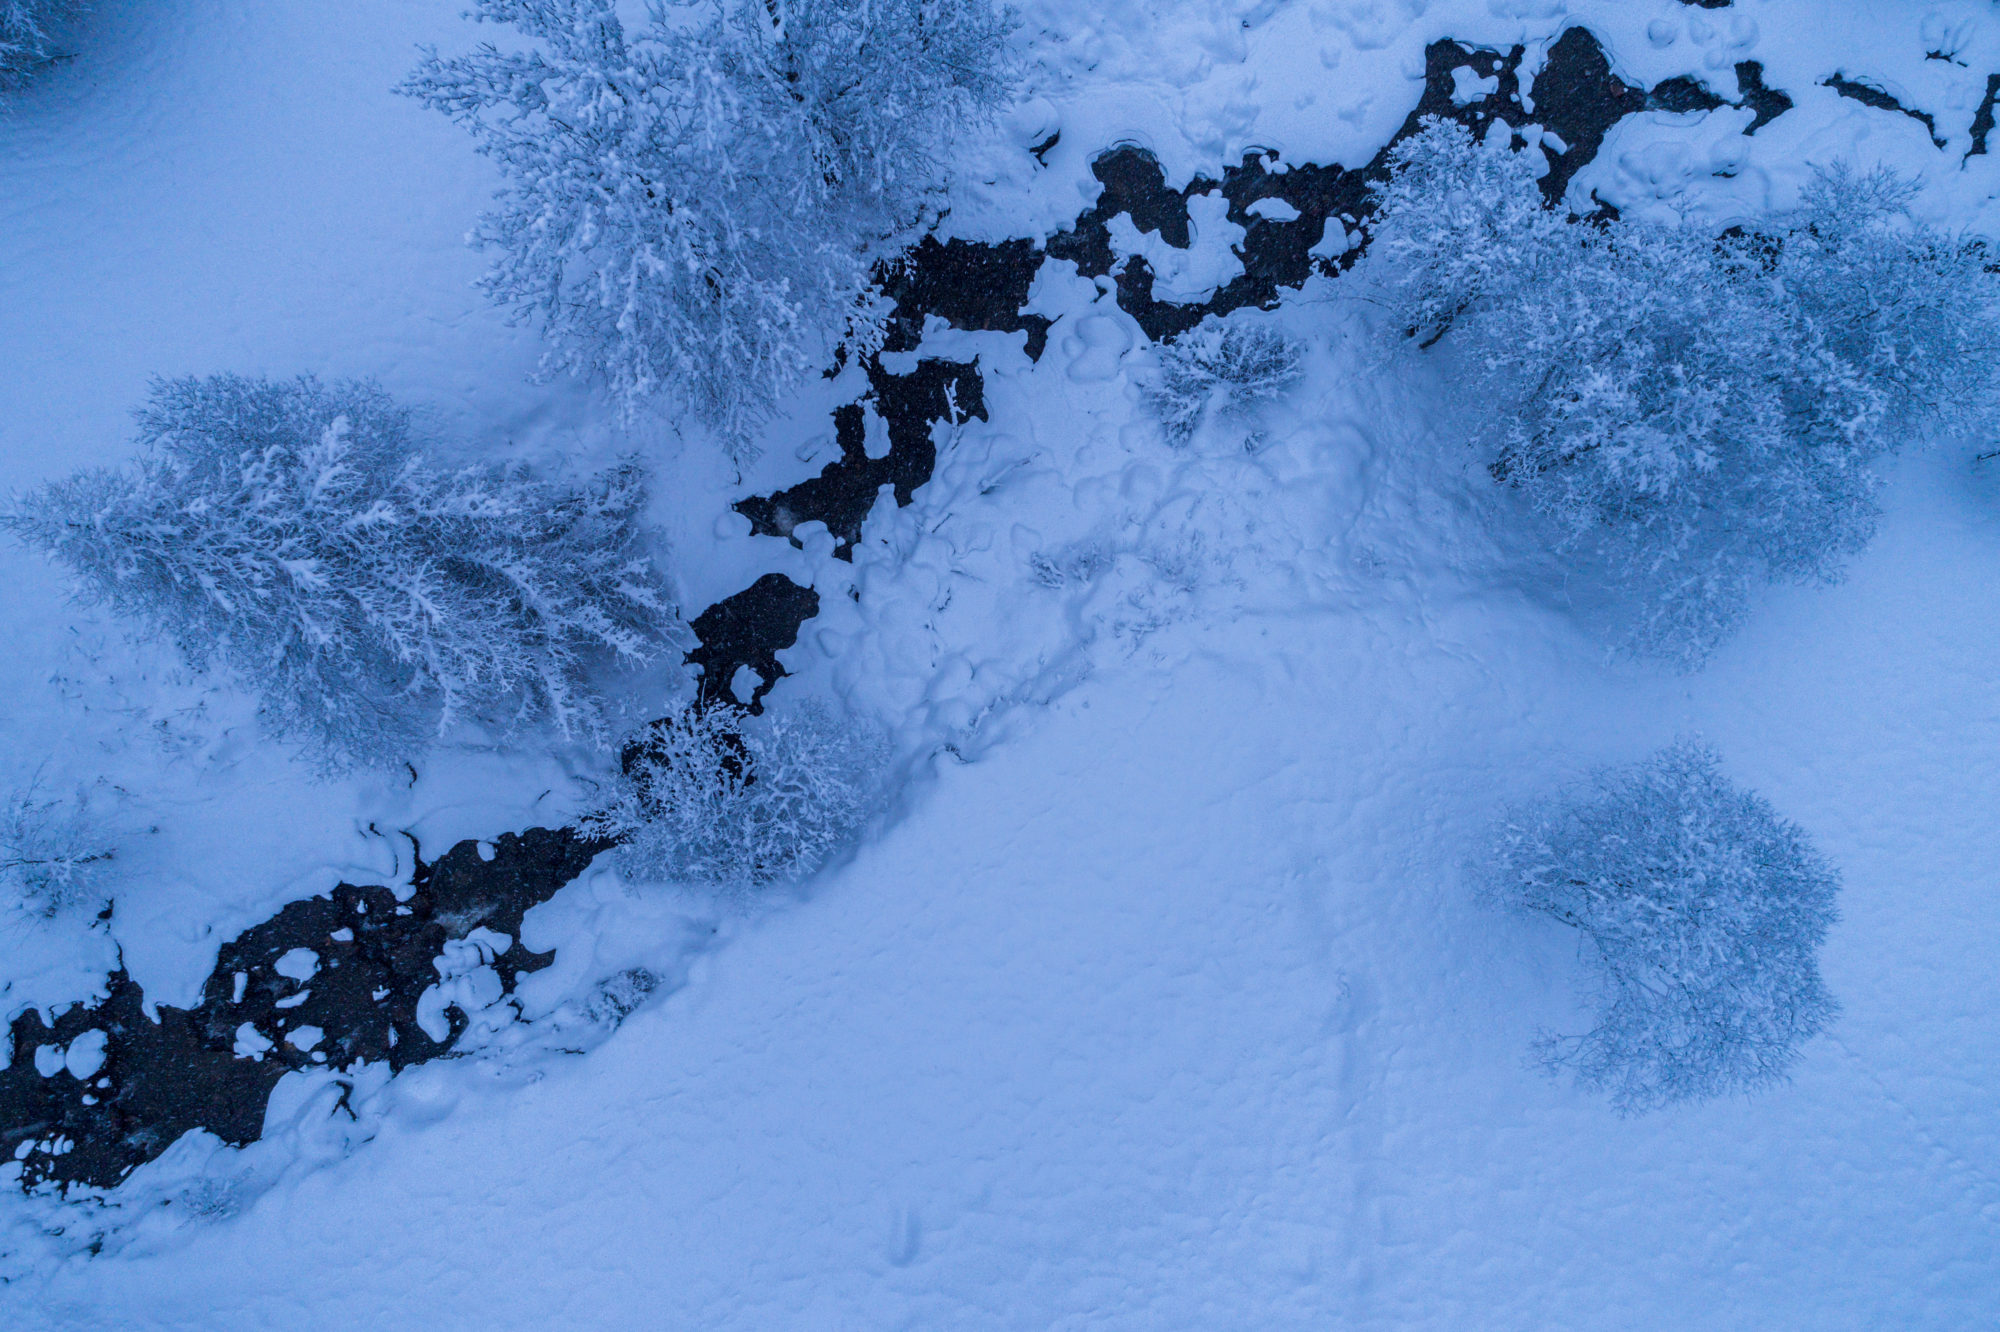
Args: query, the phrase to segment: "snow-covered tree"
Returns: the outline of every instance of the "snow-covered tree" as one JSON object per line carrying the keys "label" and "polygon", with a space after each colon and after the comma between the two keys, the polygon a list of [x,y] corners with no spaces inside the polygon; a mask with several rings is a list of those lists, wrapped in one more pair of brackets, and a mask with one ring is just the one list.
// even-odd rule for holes
{"label": "snow-covered tree", "polygon": [[72,799],[45,798],[32,786],[0,797],[0,908],[10,907],[49,917],[85,908],[95,911],[104,901],[99,874],[114,855],[108,840],[94,825],[82,795]]}
{"label": "snow-covered tree", "polygon": [[303,740],[329,763],[393,764],[463,715],[508,725],[547,718],[566,734],[595,731],[601,710],[584,677],[594,659],[636,664],[652,657],[674,622],[674,608],[635,521],[645,498],[639,473],[626,466],[572,487],[543,480],[519,467],[436,468],[416,453],[408,414],[371,383],[262,380],[222,376],[160,381],[139,417],[141,456],[133,469],[85,471],[13,501],[0,524],[71,568],[86,599],[102,602],[168,638],[197,666],[221,664],[259,692],[263,717],[274,732]]}
{"label": "snow-covered tree", "polygon": [[0,0],[0,94],[18,84],[58,55],[54,35],[58,26],[73,17],[84,8],[83,0]]}
{"label": "snow-covered tree", "polygon": [[621,770],[604,805],[582,821],[586,833],[617,839],[620,867],[629,877],[742,889],[803,878],[852,837],[874,806],[887,753],[883,738],[865,725],[843,721],[817,705],[756,716],[724,703],[697,703],[650,727],[625,746]]}
{"label": "snow-covered tree", "polygon": [[1395,328],[1427,347],[1443,338],[1490,421],[1491,470],[1551,521],[1564,547],[1597,547],[1642,606],[1632,645],[1694,666],[1737,624],[1756,586],[1769,581],[1832,582],[1875,532],[1879,478],[1871,464],[1915,433],[1993,424],[2000,354],[2000,289],[1983,244],[1939,233],[1907,216],[1908,188],[1885,174],[1821,173],[1792,213],[1758,233],[1643,220],[1583,221],[1541,207],[1536,154],[1474,141],[1462,127],[1440,121],[1398,147],[1392,176],[1381,188],[1367,273]]}
{"label": "snow-covered tree", "polygon": [[1212,403],[1220,410],[1243,410],[1281,395],[1301,378],[1302,351],[1297,342],[1266,322],[1237,318],[1220,321],[1209,320],[1158,350],[1159,367],[1143,390],[1144,398],[1160,420],[1168,440],[1177,446],[1185,444],[1193,435]]}
{"label": "snow-covered tree", "polygon": [[1483,888],[1499,904],[1552,917],[1584,935],[1596,981],[1597,1025],[1585,1035],[1543,1037],[1538,1050],[1552,1069],[1568,1068],[1584,1086],[1607,1092],[1618,1109],[1633,1111],[1755,1087],[1785,1076],[1800,1044],[1823,1029],[1838,1011],[1817,970],[1817,952],[1834,920],[1838,877],[1796,826],[1778,817],[1764,799],[1734,787],[1719,773],[1717,755],[1702,744],[1682,741],[1631,767],[1601,772],[1590,786],[1561,798],[1514,811],[1498,830]]}
{"label": "snow-covered tree", "polygon": [[864,296],[873,262],[888,253],[937,199],[947,146],[961,129],[990,115],[1007,93],[1010,17],[987,0],[707,0],[687,5],[649,4],[645,25],[629,32],[612,0],[474,0],[477,19],[511,25],[525,41],[445,59],[432,51],[402,90],[468,126],[508,181],[474,238],[498,255],[484,282],[493,298],[542,323],[550,345],[544,368],[598,376],[628,408],[657,395],[713,424],[738,456],[752,450],[749,433],[781,394],[817,364],[837,337],[866,348],[881,332]]}

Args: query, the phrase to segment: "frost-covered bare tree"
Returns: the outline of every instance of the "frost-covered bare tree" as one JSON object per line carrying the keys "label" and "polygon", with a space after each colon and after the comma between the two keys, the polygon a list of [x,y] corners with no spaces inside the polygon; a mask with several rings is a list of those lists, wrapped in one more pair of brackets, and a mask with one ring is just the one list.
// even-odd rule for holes
{"label": "frost-covered bare tree", "polygon": [[1159,349],[1159,368],[1142,393],[1159,420],[1169,442],[1179,446],[1190,440],[1212,403],[1221,410],[1243,410],[1281,395],[1301,378],[1302,350],[1295,340],[1265,322],[1253,322],[1240,318],[1206,322]]}
{"label": "frost-covered bare tree", "polygon": [[749,433],[780,395],[820,361],[831,338],[867,345],[880,334],[864,298],[872,262],[891,250],[937,199],[946,149],[958,131],[989,116],[1007,94],[1010,17],[987,0],[704,0],[686,5],[649,4],[645,25],[628,31],[613,0],[474,0],[477,19],[511,25],[523,41],[445,59],[432,50],[402,90],[469,127],[508,182],[474,237],[498,255],[484,283],[493,298],[542,323],[550,345],[544,368],[599,377],[628,408],[659,395],[709,422],[738,456],[752,450]]}
{"label": "frost-covered bare tree", "polygon": [[1752,591],[1765,581],[1830,582],[1871,538],[1878,518],[1876,461],[1914,434],[1993,425],[2000,355],[2000,287],[1982,243],[1940,233],[1908,217],[1909,187],[1884,174],[1820,173],[1794,212],[1756,233],[1641,220],[1583,221],[1541,207],[1535,155],[1475,141],[1462,127],[1439,121],[1397,148],[1392,177],[1381,187],[1367,274],[1397,328],[1427,347],[1449,336],[1461,372],[1491,416],[1491,469],[1552,522],[1561,545],[1600,548],[1643,608],[1631,645],[1694,666],[1739,622]]}
{"label": "frost-covered bare tree", "polygon": [[216,377],[159,381],[139,417],[141,457],[132,469],[85,471],[16,500],[0,516],[0,526],[55,556],[73,572],[86,599],[103,602],[172,641],[193,665],[224,665],[260,693],[262,716],[274,732],[303,740],[330,764],[393,764],[464,715],[512,726],[546,718],[566,734],[596,730],[601,710],[584,674],[596,659],[634,665],[652,657],[676,620],[673,605],[636,521],[645,495],[637,470],[623,467],[574,486],[546,481],[519,467],[439,468],[417,454],[408,413],[370,383]]}
{"label": "frost-covered bare tree", "polygon": [[803,878],[852,837],[873,808],[887,754],[883,737],[863,724],[842,720],[816,705],[756,717],[725,703],[697,703],[650,727],[625,747],[621,773],[604,805],[581,822],[587,833],[617,839],[620,868],[630,877],[742,889]]}
{"label": "frost-covered bare tree", "polygon": [[47,918],[83,908],[94,910],[105,901],[99,877],[114,854],[108,839],[89,817],[88,803],[81,795],[67,799],[45,797],[33,786],[0,797],[0,908],[13,907]]}
{"label": "frost-covered bare tree", "polygon": [[1817,952],[1834,920],[1838,877],[1796,826],[1778,817],[1764,799],[1735,787],[1719,773],[1717,755],[1702,744],[1682,741],[1631,767],[1602,772],[1581,791],[1514,811],[1499,828],[1482,888],[1498,904],[1552,917],[1582,932],[1596,979],[1597,1026],[1582,1036],[1546,1036],[1537,1048],[1552,1069],[1565,1068],[1627,1112],[1753,1088],[1784,1077],[1801,1043],[1822,1030],[1838,1011],[1818,971]]}
{"label": "frost-covered bare tree", "polygon": [[58,56],[55,35],[57,28],[85,9],[84,0],[0,0],[0,93],[5,93]]}

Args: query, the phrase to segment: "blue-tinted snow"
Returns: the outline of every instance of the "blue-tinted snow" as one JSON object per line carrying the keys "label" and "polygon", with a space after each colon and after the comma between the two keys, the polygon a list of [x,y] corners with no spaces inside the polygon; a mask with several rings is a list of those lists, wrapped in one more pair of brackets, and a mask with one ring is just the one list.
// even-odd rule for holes
{"label": "blue-tinted snow", "polygon": [[[1604,662],[1575,588],[1521,540],[1427,383],[1387,381],[1359,352],[1336,284],[1315,284],[1273,318],[1312,342],[1308,384],[1265,415],[1169,451],[1135,404],[1145,338],[1093,285],[1044,269],[1033,307],[1056,320],[1040,365],[1008,334],[934,334],[924,355],[983,359],[989,419],[942,433],[938,475],[907,510],[879,504],[852,561],[717,524],[731,500],[797,483],[840,384],[810,390],[755,473],[740,477],[665,431],[622,437],[586,393],[525,383],[534,341],[482,305],[461,239],[492,179],[456,131],[390,94],[419,41],[467,45],[455,0],[280,6],[103,4],[84,48],[0,127],[0,481],[18,485],[119,456],[149,373],[369,374],[434,411],[440,435],[544,459],[649,452],[691,607],[783,571],[827,607],[783,656],[787,690],[835,692],[894,721],[917,765],[898,819],[808,896],[694,929],[684,905],[595,870],[523,923],[524,943],[561,950],[546,999],[634,966],[680,977],[588,1057],[437,1063],[358,1089],[374,1139],[357,1144],[323,1086],[288,1078],[267,1114],[269,1192],[234,1188],[236,1164],[191,1138],[170,1163],[198,1221],[154,1227],[113,1255],[36,1261],[0,1294],[7,1326],[1376,1327],[1981,1327],[2000,1303],[2000,1128],[1994,1121],[2000,716],[1989,685],[1999,648],[2000,486],[1951,441],[1898,467],[1881,536],[1839,589],[1777,591],[1700,676]],[[1066,225],[1093,195],[1090,155],[1123,139],[1153,148],[1175,186],[1267,145],[1298,161],[1366,161],[1408,113],[1433,38],[1543,47],[1570,21],[1592,25],[1634,85],[1689,75],[1732,101],[1741,60],[1797,104],[1745,139],[1738,110],[1628,117],[1570,189],[1631,208],[1687,205],[1716,220],[1786,203],[1812,161],[1884,162],[1924,178],[1924,214],[1992,233],[1993,157],[1962,158],[2000,39],[1987,8],[1751,0],[1714,12],[1663,0],[1196,0],[1180,5],[1031,3],[1035,140],[1062,130],[1045,166],[1006,137],[966,155],[951,225],[985,240]],[[1577,1022],[1572,940],[1477,909],[1459,871],[1505,800],[1690,730],[1821,844],[1847,881],[1824,968],[1847,1012],[1784,1089],[1629,1121],[1522,1065],[1534,1029]],[[49,570],[0,551],[0,722],[12,775],[113,779],[128,795],[115,942],[150,993],[191,997],[224,938],[345,873],[396,878],[398,826],[436,845],[567,815],[589,756],[449,750],[416,782],[324,783],[254,738],[242,703],[64,606]],[[82,996],[108,938],[8,937],[0,961],[34,1001]],[[1945,136],[1822,86],[1836,69],[1895,88]],[[17,1200],[0,1195],[0,1235],[32,1258]],[[1931,30],[1965,33],[1954,61],[1925,60]]]}

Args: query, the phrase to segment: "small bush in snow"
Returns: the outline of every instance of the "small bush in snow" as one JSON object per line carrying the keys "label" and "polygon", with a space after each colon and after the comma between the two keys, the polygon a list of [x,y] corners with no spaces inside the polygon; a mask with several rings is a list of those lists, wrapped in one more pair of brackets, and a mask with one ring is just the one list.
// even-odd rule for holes
{"label": "small bush in snow", "polygon": [[674,717],[654,724],[625,748],[621,774],[606,805],[582,822],[587,833],[619,839],[620,868],[630,877],[739,889],[803,878],[851,838],[871,809],[886,751],[880,737],[815,707],[755,717],[732,705],[694,704]]}
{"label": "small bush in snow", "polygon": [[1300,379],[1302,351],[1295,340],[1265,323],[1229,320],[1206,322],[1159,350],[1159,369],[1143,392],[1170,442],[1178,446],[1190,440],[1211,403],[1223,409],[1244,409],[1282,394]]}
{"label": "small bush in snow", "polygon": [[53,35],[55,28],[84,8],[81,0],[0,0],[0,93],[18,84],[57,56]]}
{"label": "small bush in snow", "polygon": [[1991,425],[2000,352],[2000,296],[1983,247],[1911,222],[1904,210],[1910,191],[1885,174],[1822,173],[1776,230],[1756,234],[1634,220],[1585,223],[1542,208],[1533,155],[1475,142],[1462,127],[1439,122],[1398,147],[1393,175],[1381,189],[1369,266],[1394,323],[1427,346],[1450,333],[1471,382],[1495,415],[1493,471],[1552,521],[1564,546],[1597,546],[1644,607],[1632,645],[1694,665],[1741,619],[1751,590],[1765,581],[1832,582],[1875,531],[1879,480],[1871,464],[1916,430]]}
{"label": "small bush in snow", "polygon": [[1795,826],[1779,818],[1763,799],[1735,788],[1718,773],[1715,753],[1698,744],[1681,742],[1632,767],[1600,773],[1592,789],[1546,805],[1515,811],[1499,830],[1487,890],[1501,904],[1546,915],[1578,929],[1587,938],[1597,981],[1597,1027],[1581,1037],[1545,1037],[1538,1048],[1551,1068],[1569,1068],[1583,1085],[1608,1092],[1615,1105],[1628,1112],[1755,1087],[1783,1077],[1802,1042],[1820,1031],[1838,1011],[1818,972],[1817,951],[1834,919],[1838,877]]}
{"label": "small bush in snow", "polygon": [[408,414],[370,384],[279,382],[225,376],[159,382],[139,418],[142,455],[135,469],[85,471],[14,502],[0,524],[68,565],[88,597],[138,619],[174,642],[196,667],[219,662],[260,692],[263,717],[276,733],[303,738],[331,763],[393,764],[465,713],[513,723],[546,717],[567,733],[595,728],[599,709],[582,676],[593,657],[634,664],[651,657],[674,612],[635,523],[644,489],[633,469],[614,470],[579,487],[556,486],[516,467],[435,468],[414,453]]}
{"label": "small bush in snow", "polygon": [[81,797],[72,800],[40,799],[33,788],[13,792],[0,801],[0,905],[13,906],[47,917],[88,906],[94,910],[105,900],[96,877],[114,853],[93,826]]}
{"label": "small bush in snow", "polygon": [[921,217],[943,179],[942,154],[956,131],[991,114],[1008,90],[1004,51],[1012,19],[984,0],[726,0],[683,6],[650,5],[644,27],[628,33],[612,0],[475,0],[474,16],[515,27],[526,42],[445,60],[432,51],[403,90],[468,126],[509,181],[475,238],[500,256],[484,281],[492,297],[542,321],[552,346],[544,367],[598,375],[628,407],[663,390],[720,430],[732,451],[747,451],[746,432],[844,330],[863,345],[878,335],[861,304],[872,261]]}

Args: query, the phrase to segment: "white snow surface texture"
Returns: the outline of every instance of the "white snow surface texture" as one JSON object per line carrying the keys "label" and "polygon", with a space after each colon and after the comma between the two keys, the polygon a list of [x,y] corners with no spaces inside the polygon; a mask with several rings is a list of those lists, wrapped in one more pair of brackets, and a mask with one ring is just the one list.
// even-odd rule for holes
{"label": "white snow surface texture", "polygon": [[[527,1019],[631,964],[678,978],[589,1054],[438,1061],[371,1090],[365,1141],[290,1130],[313,1085],[274,1097],[272,1149],[294,1153],[275,1185],[90,1255],[28,1242],[31,1202],[0,1180],[0,1324],[10,1328],[1983,1328],[2000,1318],[2000,696],[2000,482],[1973,440],[1914,446],[1894,469],[1882,534],[1837,588],[1775,590],[1701,674],[1605,660],[1598,627],[1483,473],[1436,380],[1372,366],[1340,283],[1317,280],[1267,318],[1307,343],[1306,380],[1281,402],[1169,448],[1139,402],[1146,338],[1066,264],[1043,269],[1033,306],[1057,320],[1039,365],[1014,335],[932,332],[924,354],[982,358],[991,421],[941,427],[938,474],[907,509],[879,502],[849,566],[824,534],[752,538],[727,505],[817,473],[855,376],[811,388],[740,479],[708,441],[616,415],[577,386],[530,384],[535,338],[483,304],[463,237],[496,182],[460,131],[391,92],[423,42],[469,47],[456,0],[105,0],[0,128],[0,487],[122,458],[150,374],[369,375],[426,412],[438,438],[552,465],[645,455],[689,614],[776,569],[822,593],[771,706],[818,692],[885,720],[909,780],[859,850],[783,901],[721,905],[597,868],[527,918],[524,941],[561,959],[521,988]],[[1798,106],[1747,139],[1739,111],[1621,121],[1571,196],[1745,218],[1789,204],[1813,162],[1885,163],[1922,181],[1920,214],[1994,237],[2000,157],[1963,155],[2000,29],[1985,3],[1747,0],[1714,12],[1663,0],[1027,0],[1024,107],[959,158],[950,226],[976,240],[1050,232],[1094,198],[1089,158],[1121,139],[1152,147],[1175,185],[1267,144],[1294,161],[1367,161],[1414,104],[1430,39],[1545,48],[1571,22],[1589,25],[1633,84],[1692,73],[1733,94],[1733,63],[1754,58]],[[154,1001],[192,1004],[222,942],[303,895],[408,874],[403,827],[427,847],[573,817],[604,757],[453,740],[418,775],[327,780],[255,733],[244,698],[65,603],[57,572],[12,546],[0,552],[0,778],[62,790],[97,781],[121,836],[108,929],[11,920],[0,938],[0,1009],[85,1000],[118,955]],[[1841,867],[1846,885],[1823,967],[1845,1013],[1783,1087],[1630,1119],[1526,1065],[1537,1029],[1578,1030],[1581,964],[1567,932],[1481,910],[1464,869],[1506,803],[1696,733]],[[1178,298],[1232,274],[1220,210],[1196,203],[1196,253],[1174,252]],[[1867,78],[1936,118],[1942,151],[1918,123],[1819,86],[1833,72]],[[1045,169],[1022,148],[1061,126]]]}

